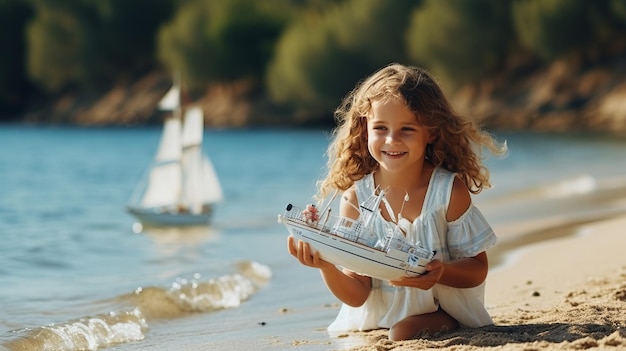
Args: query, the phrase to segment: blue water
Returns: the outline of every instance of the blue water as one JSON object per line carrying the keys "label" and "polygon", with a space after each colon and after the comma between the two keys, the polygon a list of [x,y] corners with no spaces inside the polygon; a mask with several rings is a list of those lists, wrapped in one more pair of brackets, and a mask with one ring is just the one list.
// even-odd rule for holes
{"label": "blue water", "polygon": [[[124,211],[125,204],[153,156],[160,136],[160,128],[93,128],[0,126],[0,350],[77,350],[81,349],[148,350],[294,349],[303,350],[324,350],[345,348],[349,341],[329,338],[324,330],[337,312],[336,300],[325,288],[317,272],[301,266],[286,253],[286,231],[275,219],[287,203],[303,205],[310,202],[325,163],[324,154],[330,132],[323,130],[213,130],[205,132],[205,151],[213,161],[224,191],[224,201],[216,207],[211,225],[206,228],[132,231],[135,220]],[[533,220],[543,216],[598,216],[625,210],[618,197],[626,188],[626,140],[586,136],[515,133],[495,133],[498,138],[508,141],[510,152],[505,159],[492,158],[487,161],[495,187],[475,198],[497,230],[517,221]],[[507,232],[497,234],[506,240]]]}

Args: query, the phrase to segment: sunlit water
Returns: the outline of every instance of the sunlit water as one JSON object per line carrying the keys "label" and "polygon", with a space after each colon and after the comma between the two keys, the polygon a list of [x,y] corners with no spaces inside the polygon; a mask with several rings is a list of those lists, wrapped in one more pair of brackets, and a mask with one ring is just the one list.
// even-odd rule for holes
{"label": "sunlit water", "polygon": [[[324,156],[329,131],[263,130],[216,130],[205,132],[205,149],[220,176],[225,199],[216,209],[210,227],[189,229],[146,229],[140,233],[133,232],[134,219],[125,212],[125,204],[152,157],[160,136],[159,128],[97,129],[0,126],[0,350],[249,350],[272,349],[324,350],[346,348],[355,339],[330,338],[324,330],[337,313],[337,302],[322,283],[318,272],[301,266],[286,253],[286,230],[275,220],[287,203],[309,204],[325,162]],[[562,221],[600,217],[625,211],[626,204],[613,194],[624,194],[626,167],[626,141],[588,137],[523,134],[496,134],[509,142],[510,154],[504,159],[492,158],[487,161],[496,187],[475,198],[496,229],[519,223],[558,218]],[[508,229],[497,233],[506,242]]]}

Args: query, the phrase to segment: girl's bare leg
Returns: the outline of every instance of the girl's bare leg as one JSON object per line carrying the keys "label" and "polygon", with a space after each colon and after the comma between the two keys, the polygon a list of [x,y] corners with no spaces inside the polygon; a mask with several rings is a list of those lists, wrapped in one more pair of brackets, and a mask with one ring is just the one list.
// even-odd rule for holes
{"label": "girl's bare leg", "polygon": [[440,309],[435,312],[407,317],[394,325],[389,331],[389,339],[394,341],[414,339],[422,337],[432,336],[433,334],[441,332],[451,331],[459,328],[459,323],[452,317],[443,310]]}

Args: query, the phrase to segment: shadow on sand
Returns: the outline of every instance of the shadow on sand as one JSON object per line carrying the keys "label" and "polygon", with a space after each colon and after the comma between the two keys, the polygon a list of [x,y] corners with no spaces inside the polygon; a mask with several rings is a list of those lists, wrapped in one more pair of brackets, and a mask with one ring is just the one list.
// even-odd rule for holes
{"label": "shadow on sand", "polygon": [[[520,343],[548,342],[549,343],[574,342],[578,340],[590,338],[596,340],[604,338],[618,331],[621,337],[626,338],[626,329],[602,324],[587,323],[583,324],[561,323],[536,323],[538,324],[504,325],[492,325],[476,329],[471,334],[462,330],[443,335],[441,337],[430,339],[433,341],[438,340],[441,346],[464,345],[470,345],[478,347],[492,347]],[[587,345],[590,347],[595,347],[599,345]]]}

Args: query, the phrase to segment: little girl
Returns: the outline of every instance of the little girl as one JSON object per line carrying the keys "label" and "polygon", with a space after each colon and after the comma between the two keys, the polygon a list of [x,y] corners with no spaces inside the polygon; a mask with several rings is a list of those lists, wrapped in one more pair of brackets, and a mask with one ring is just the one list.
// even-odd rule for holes
{"label": "little girl", "polygon": [[417,243],[436,251],[436,257],[426,266],[426,274],[416,277],[404,277],[395,281],[383,281],[358,274],[325,261],[304,242],[288,238],[288,249],[303,265],[318,268],[327,287],[343,304],[337,318],[329,327],[329,331],[369,330],[389,327],[389,340],[405,340],[466,327],[479,327],[493,323],[484,306],[484,289],[488,266],[486,250],[496,242],[495,234],[479,210],[471,202],[470,193],[475,194],[490,186],[488,170],[482,165],[481,151],[486,150],[499,155],[506,151],[506,146],[496,143],[492,137],[461,116],[455,114],[440,88],[429,73],[419,68],[393,64],[381,69],[356,86],[335,113],[338,123],[328,150],[328,174],[319,184],[318,199],[323,199],[336,189],[343,192],[339,215],[355,219],[359,216],[358,205],[378,188],[386,190],[386,205],[380,208],[373,227],[382,232],[397,225],[411,243]]}

